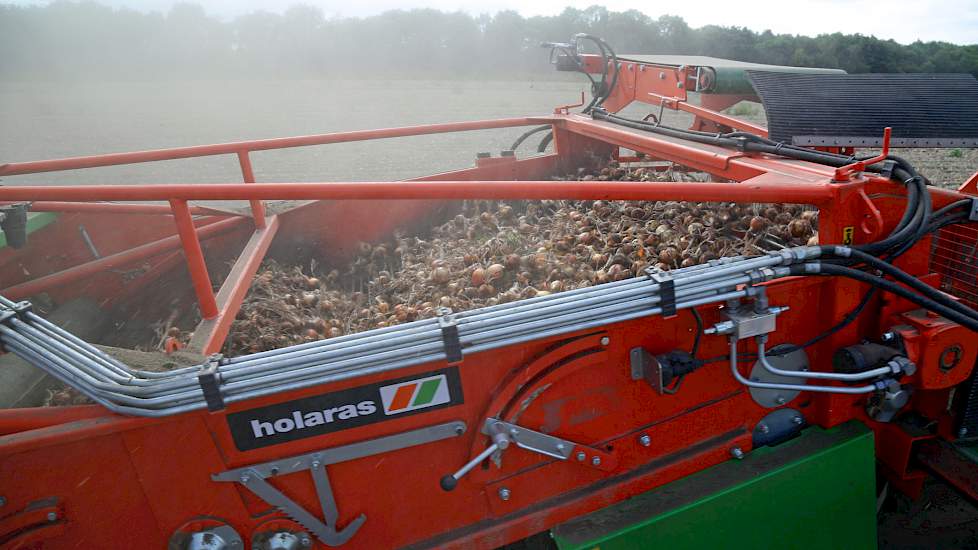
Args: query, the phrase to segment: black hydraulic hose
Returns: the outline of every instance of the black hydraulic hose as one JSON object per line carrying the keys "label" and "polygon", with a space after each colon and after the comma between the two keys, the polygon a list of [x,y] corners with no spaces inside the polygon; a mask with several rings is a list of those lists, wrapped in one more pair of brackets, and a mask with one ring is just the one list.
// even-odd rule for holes
{"label": "black hydraulic hose", "polygon": [[[764,138],[741,132],[735,132],[727,134],[711,134],[704,132],[673,128],[625,118],[600,109],[594,109],[591,113],[593,118],[640,130],[701,143],[739,149],[746,151],[773,154],[835,167],[841,167],[854,161],[855,157],[827,153],[778,144]],[[930,201],[922,179],[910,164],[900,157],[893,156],[887,158],[894,161],[893,176],[908,185],[908,198],[907,207],[900,221],[888,237],[879,242],[864,246],[869,252],[880,253],[902,245],[908,239],[925,230],[925,222]],[[870,171],[879,171],[883,169],[882,164],[866,167]]]}
{"label": "black hydraulic hose", "polygon": [[[609,96],[617,84],[619,73],[617,55],[608,43],[599,37],[592,35],[583,33],[576,35],[577,40],[586,39],[595,43],[601,52],[603,69],[602,76],[600,83],[600,88],[596,90],[590,103],[586,106],[582,112],[587,113],[591,112],[595,107],[600,107]],[[608,76],[610,70],[612,75],[610,83],[608,81]],[[611,62],[609,70],[609,57]]]}
{"label": "black hydraulic hose", "polygon": [[531,136],[535,134],[552,128],[552,126],[548,124],[549,125],[543,125],[529,130],[520,135],[512,144],[509,149],[513,151],[517,150],[519,146]]}
{"label": "black hydraulic hose", "polygon": [[797,264],[789,268],[792,275],[818,275],[843,276],[879,287],[883,290],[904,298],[926,309],[937,313],[944,317],[973,331],[978,333],[978,318],[963,314],[936,301],[916,293],[897,283],[857,269],[832,264],[817,262],[802,264]]}
{"label": "black hydraulic hose", "polygon": [[918,292],[939,303],[956,310],[963,314],[978,320],[978,312],[963,304],[952,299],[941,291],[923,282],[888,262],[854,248],[840,247],[829,245],[821,246],[823,255],[828,256],[845,257],[852,258],[873,268],[912,288]]}
{"label": "black hydraulic hose", "polygon": [[938,210],[933,213],[932,218],[938,218],[956,209],[963,209],[969,213],[973,200],[974,199],[964,198],[949,204]]}
{"label": "black hydraulic hose", "polygon": [[550,132],[542,138],[537,147],[537,152],[543,153],[554,138],[554,133]]}

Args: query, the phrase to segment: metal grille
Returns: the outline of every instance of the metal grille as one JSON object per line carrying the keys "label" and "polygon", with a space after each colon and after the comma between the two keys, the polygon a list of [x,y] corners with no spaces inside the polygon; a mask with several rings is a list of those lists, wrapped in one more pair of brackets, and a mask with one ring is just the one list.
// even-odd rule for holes
{"label": "metal grille", "polygon": [[931,259],[931,271],[941,274],[941,289],[958,298],[971,307],[978,309],[978,223],[952,225],[940,230],[934,242]]}
{"label": "metal grille", "polygon": [[[939,232],[934,242],[931,259],[931,270],[941,275],[941,289],[954,296],[973,308],[978,308],[978,223],[950,225]],[[958,424],[956,428],[959,437],[971,439],[978,436],[978,369],[974,370],[970,380],[960,389],[961,394],[957,401],[958,410],[957,414]]]}
{"label": "metal grille", "polygon": [[749,70],[748,75],[765,108],[770,138],[777,141],[806,146],[880,146],[884,127],[892,127],[891,146],[900,147],[978,147],[978,81],[970,74],[801,74],[779,73]]}

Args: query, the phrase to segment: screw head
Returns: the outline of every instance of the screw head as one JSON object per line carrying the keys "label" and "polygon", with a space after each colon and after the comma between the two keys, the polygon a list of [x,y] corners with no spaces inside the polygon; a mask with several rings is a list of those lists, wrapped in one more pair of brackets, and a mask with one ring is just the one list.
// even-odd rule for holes
{"label": "screw head", "polygon": [[503,487],[499,489],[498,493],[501,500],[506,501],[510,499],[511,493],[509,489],[504,487]]}
{"label": "screw head", "polygon": [[639,442],[642,446],[646,447],[650,446],[651,442],[651,437],[647,434],[642,434],[639,438]]}
{"label": "screw head", "polygon": [[786,403],[786,401],[784,397],[782,396],[777,396],[776,401],[776,402],[778,405],[782,405]]}
{"label": "screw head", "polygon": [[601,458],[598,456],[594,456],[591,461],[592,465],[595,466],[599,466],[601,463]]}
{"label": "screw head", "polygon": [[762,433],[768,433],[770,430],[769,426],[763,423],[759,423],[761,424],[758,424],[758,430]]}
{"label": "screw head", "polygon": [[318,460],[313,460],[310,465],[313,469],[318,468],[321,466],[321,462]]}
{"label": "screw head", "polygon": [[801,425],[804,421],[804,419],[800,416],[795,416],[792,418],[792,422],[797,425]]}
{"label": "screw head", "polygon": [[730,454],[736,459],[740,460],[744,458],[744,454],[741,448],[739,447],[735,447],[730,450]]}
{"label": "screw head", "polygon": [[583,452],[578,452],[576,456],[577,460],[580,461],[584,461],[586,458],[586,454]]}
{"label": "screw head", "polygon": [[49,522],[53,522],[57,520],[58,517],[56,512],[49,512],[46,517]]}
{"label": "screw head", "polygon": [[249,483],[251,479],[250,475],[246,474],[241,474],[240,479],[241,483],[245,484]]}
{"label": "screw head", "polygon": [[311,546],[311,540],[308,536],[303,536],[300,540],[300,542],[302,546],[307,547]]}
{"label": "screw head", "polygon": [[610,343],[610,338],[606,336],[604,338],[603,336],[600,340],[601,345],[606,346]]}

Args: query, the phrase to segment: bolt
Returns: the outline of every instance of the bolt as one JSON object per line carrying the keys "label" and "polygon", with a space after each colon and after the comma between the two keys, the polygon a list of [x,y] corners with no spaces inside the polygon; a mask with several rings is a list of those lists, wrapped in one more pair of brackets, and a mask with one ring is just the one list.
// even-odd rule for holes
{"label": "bolt", "polygon": [[464,426],[460,425],[455,426],[455,431],[456,435],[461,435],[463,434],[465,430]]}
{"label": "bolt", "polygon": [[241,483],[246,484],[250,482],[251,478],[248,474],[241,474],[240,479]]}
{"label": "bolt", "polygon": [[601,345],[606,346],[610,343],[610,341],[609,337],[605,336],[606,337],[602,337],[600,341]]}
{"label": "bolt", "polygon": [[736,459],[740,460],[744,458],[744,454],[741,448],[739,447],[735,447],[730,450],[730,454]]}
{"label": "bolt", "polygon": [[645,447],[649,447],[651,443],[651,439],[649,435],[645,434],[641,434],[639,438],[639,442],[641,445]]}
{"label": "bolt", "polygon": [[562,451],[566,448],[564,444],[562,443],[558,443],[556,446],[556,450],[561,451]]}
{"label": "bolt", "polygon": [[280,468],[276,466],[272,466],[270,470],[270,474],[273,476],[278,475],[279,471],[280,473]]}
{"label": "bolt", "polygon": [[895,333],[891,332],[887,332],[882,335],[881,340],[885,343],[893,342],[894,341],[896,337]]}
{"label": "bolt", "polygon": [[313,460],[311,463],[311,468],[316,469],[320,467],[321,466],[321,462],[318,460]]}
{"label": "bolt", "polygon": [[303,547],[307,547],[311,546],[311,540],[308,536],[303,536],[300,540],[300,542]]}
{"label": "bolt", "polygon": [[659,78],[664,80],[666,78],[666,74],[664,72],[660,72],[659,74]]}
{"label": "bolt", "polygon": [[802,417],[800,416],[795,416],[792,418],[792,422],[797,425],[801,425],[804,421]]}
{"label": "bolt", "polygon": [[498,493],[500,498],[504,501],[508,501],[511,495],[511,493],[509,489],[504,487],[499,489]]}
{"label": "bolt", "polygon": [[578,452],[576,456],[577,460],[583,462],[586,458],[586,456],[584,452]]}
{"label": "bolt", "polygon": [[959,429],[958,434],[959,437],[965,437],[968,433],[968,429],[965,427],[963,427]]}
{"label": "bolt", "polygon": [[782,405],[786,403],[786,401],[784,397],[779,395],[779,396],[776,397],[776,400],[775,400],[778,405]]}
{"label": "bolt", "polygon": [[56,512],[49,512],[46,517],[49,522],[53,522],[57,520],[58,517]]}
{"label": "bolt", "polygon": [[519,432],[519,431],[516,427],[512,428],[509,431],[511,435],[516,436]]}
{"label": "bolt", "polygon": [[601,458],[598,456],[594,456],[591,461],[592,465],[595,466],[599,466],[601,463]]}
{"label": "bolt", "polygon": [[764,423],[760,423],[759,425],[758,423],[758,428],[761,433],[767,433],[770,431],[769,427],[765,424]]}

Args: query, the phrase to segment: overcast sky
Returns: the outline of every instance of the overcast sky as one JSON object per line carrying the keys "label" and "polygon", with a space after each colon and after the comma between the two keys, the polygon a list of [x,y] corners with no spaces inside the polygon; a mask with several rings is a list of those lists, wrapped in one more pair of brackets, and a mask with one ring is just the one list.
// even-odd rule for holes
{"label": "overcast sky", "polygon": [[[460,10],[475,14],[512,9],[526,16],[557,14],[567,6],[585,8],[593,4],[601,4],[614,11],[637,9],[655,18],[665,14],[682,16],[693,28],[711,24],[746,27],[758,31],[769,29],[777,33],[812,35],[835,32],[864,34],[893,39],[901,43],[938,40],[961,44],[978,44],[978,0],[896,0],[880,1],[858,0],[763,0],[759,1],[703,0],[660,3],[617,0],[575,2],[566,0],[352,0],[189,0],[203,6],[208,13],[226,18],[261,9],[279,12],[294,4],[301,3],[320,7],[327,16],[364,16],[400,8],[428,7],[449,11]],[[100,3],[115,6],[125,6],[146,11],[166,11],[175,0],[95,0]],[[43,4],[49,2],[34,0],[13,0],[21,4]]]}

